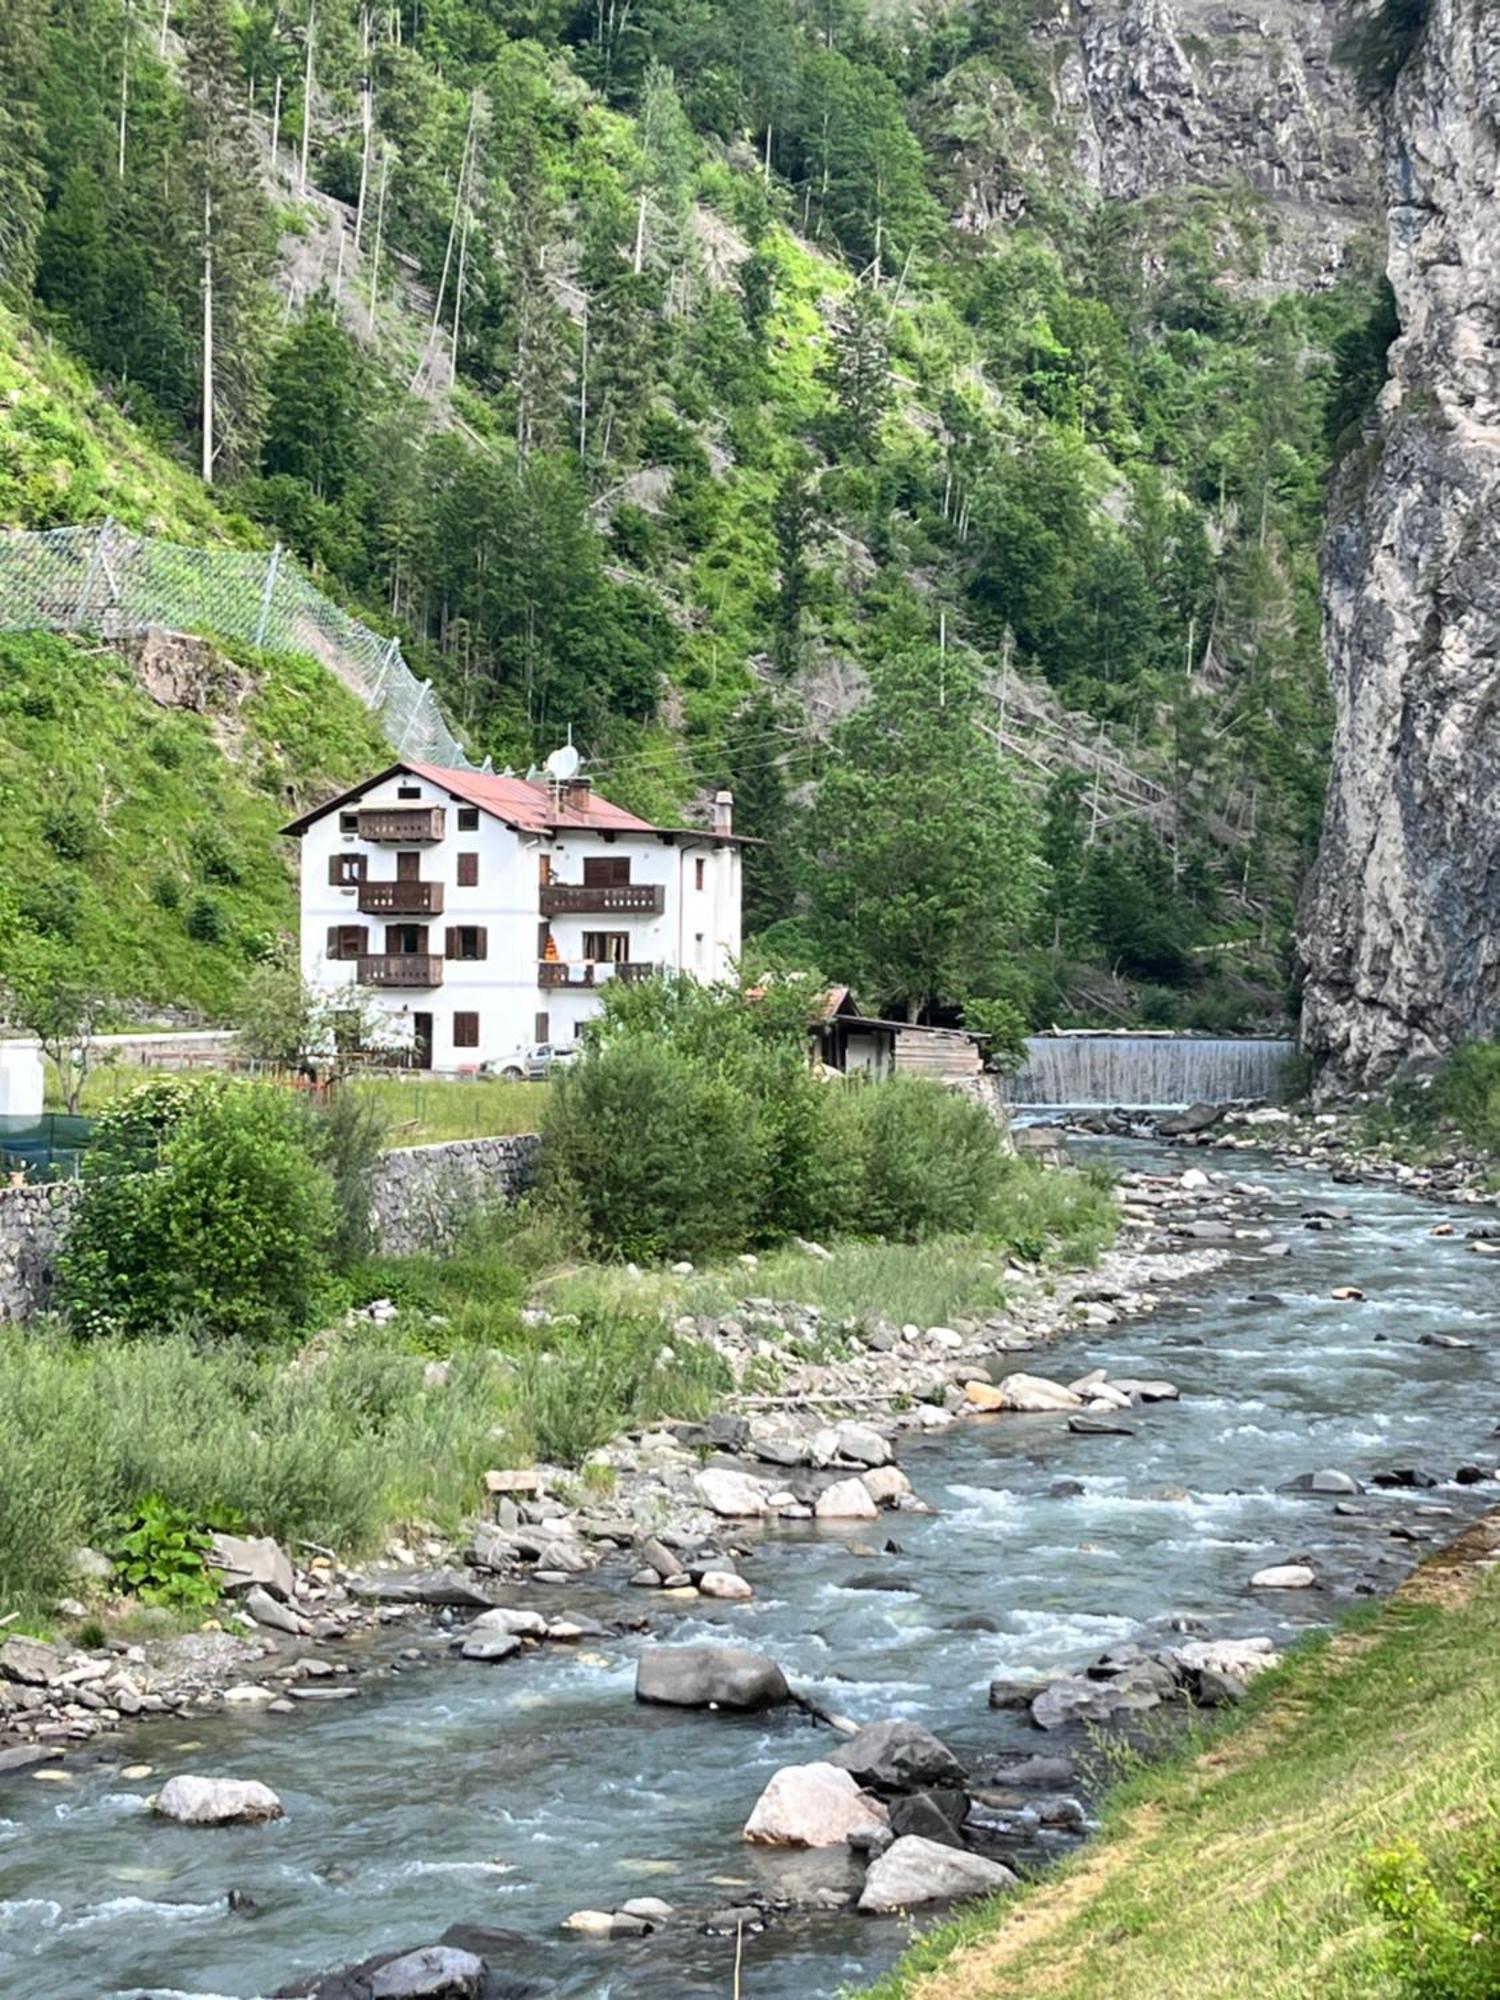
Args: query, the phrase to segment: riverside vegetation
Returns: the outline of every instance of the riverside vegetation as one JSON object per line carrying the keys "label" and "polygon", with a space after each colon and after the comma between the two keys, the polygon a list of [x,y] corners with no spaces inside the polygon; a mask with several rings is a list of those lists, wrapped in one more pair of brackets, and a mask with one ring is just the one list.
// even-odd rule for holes
{"label": "riverside vegetation", "polygon": [[[699,1340],[662,1334],[681,1276],[632,1279],[617,1258],[729,1257],[764,1246],[778,1286],[852,1318],[899,1301],[922,1321],[999,1301],[995,1271],[1007,1252],[1038,1261],[1087,1261],[1111,1236],[1114,1205],[1104,1187],[1008,1160],[989,1114],[928,1084],[856,1086],[815,1081],[804,1065],[801,999],[760,1004],[684,987],[621,989],[590,1049],[547,1106],[545,1186],[520,1212],[476,1214],[450,1255],[398,1258],[374,1255],[367,1234],[369,1172],[382,1134],[367,1102],[352,1091],[319,1108],[299,1093],[252,1081],[157,1079],[124,1096],[102,1117],[59,1279],[63,1318],[19,1330],[4,1346],[0,1436],[10,1473],[0,1504],[0,1593],[33,1619],[73,1588],[76,1548],[109,1545],[151,1505],[180,1530],[226,1525],[361,1552],[397,1524],[428,1518],[453,1528],[476,1503],[486,1466],[535,1460],[575,1466],[624,1428],[704,1416],[733,1386],[721,1356]],[[630,1147],[599,1150],[580,1138],[583,1108],[604,1122],[629,1116]],[[815,1224],[837,1243],[831,1259],[797,1249],[792,1238]],[[732,1294],[733,1276],[709,1269],[690,1278],[700,1297]],[[643,1098],[641,1078],[657,1079],[664,1045],[674,1061],[674,1088]],[[540,1323],[524,1309],[535,1285],[558,1316]],[[719,1157],[707,1160],[693,1121],[705,1112]],[[376,1298],[389,1302],[381,1321],[348,1312]]]}
{"label": "riverside vegetation", "polygon": [[[283,541],[433,675],[476,754],[525,763],[572,728],[609,793],[663,818],[727,782],[747,833],[748,925],[839,970],[875,1006],[933,1006],[993,1029],[1102,1011],[1207,1027],[1276,1018],[1286,999],[1291,904],[1317,828],[1329,719],[1316,638],[1315,552],[1329,468],[1382,382],[1390,300],[1357,231],[1324,289],[1284,282],[1280,220],[1229,178],[1105,203],[1076,176],[1046,13],[1030,0],[923,12],[781,0],[364,8],[354,0],[173,0],[148,22],[112,0],[12,0],[4,58],[0,521],[31,529],[108,515],[192,542]],[[165,976],[111,914],[149,891],[151,870],[114,906],[34,803],[7,824],[21,897],[0,919],[0,955],[71,920],[118,1001],[191,1002],[217,1017],[262,933],[292,923],[290,886],[250,860],[255,899],[222,893],[186,849],[221,781],[191,759],[149,842],[176,883]],[[62,789],[105,859],[122,853],[125,803],[162,790],[148,770],[96,797],[83,773],[120,762],[86,702]],[[54,645],[10,662],[23,720],[54,674],[106,691],[122,674],[107,652]],[[1047,780],[994,745],[1037,706],[1066,755]],[[1158,789],[1152,813],[1113,812],[1106,769],[1124,761]],[[267,694],[317,670],[269,660],[256,668]],[[209,405],[204,409],[204,259],[213,269]],[[330,741],[318,773],[331,787],[352,761]],[[144,710],[117,724],[151,740]]]}

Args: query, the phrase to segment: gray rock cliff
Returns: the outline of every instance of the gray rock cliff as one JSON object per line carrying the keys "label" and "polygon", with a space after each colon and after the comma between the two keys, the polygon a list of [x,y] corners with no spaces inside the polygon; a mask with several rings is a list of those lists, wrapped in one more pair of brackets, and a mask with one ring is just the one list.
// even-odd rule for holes
{"label": "gray rock cliff", "polygon": [[1302,911],[1301,947],[1306,969],[1303,1044],[1335,1085],[1376,1083],[1409,1071],[1462,1039],[1500,1032],[1500,256],[1500,12],[1485,0],[1433,0],[1423,37],[1399,79],[1389,111],[1386,156],[1390,275],[1401,320],[1375,436],[1345,463],[1334,495],[1324,562],[1325,646],[1338,707],[1323,843]]}

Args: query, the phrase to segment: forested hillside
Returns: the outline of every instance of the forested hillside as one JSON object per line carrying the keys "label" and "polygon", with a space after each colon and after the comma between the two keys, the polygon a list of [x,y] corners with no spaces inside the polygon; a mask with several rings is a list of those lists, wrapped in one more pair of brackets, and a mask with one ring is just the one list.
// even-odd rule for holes
{"label": "forested hillside", "polygon": [[[75,470],[85,453],[43,395],[12,395],[0,503],[22,527],[114,514],[190,539],[280,539],[436,679],[474,754],[525,764],[572,730],[606,790],[645,811],[681,813],[707,785],[731,784],[752,849],[749,917],[771,945],[852,979],[872,1004],[966,1010],[987,1025],[1104,1015],[1225,1026],[1274,1016],[1287,1002],[1291,904],[1317,830],[1329,721],[1318,643],[1316,551],[1328,471],[1381,382],[1391,311],[1355,214],[1339,216],[1337,253],[1314,256],[1226,157],[1219,182],[1103,192],[1081,164],[1064,0],[911,6],[831,0],[9,0],[0,109],[0,253],[11,308],[91,372],[115,439],[127,423],[197,473],[145,492]],[[1182,36],[1172,46],[1206,80],[1245,53]]]}

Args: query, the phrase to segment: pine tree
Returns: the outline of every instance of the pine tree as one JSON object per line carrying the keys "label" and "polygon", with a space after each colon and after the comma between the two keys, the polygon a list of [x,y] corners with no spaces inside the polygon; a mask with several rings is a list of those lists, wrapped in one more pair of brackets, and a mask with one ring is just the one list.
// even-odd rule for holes
{"label": "pine tree", "polygon": [[198,252],[200,292],[200,465],[205,481],[242,468],[254,459],[263,413],[268,298],[266,284],[274,247],[267,208],[259,187],[259,163],[227,0],[200,0],[186,43],[186,180],[190,208],[185,220]]}
{"label": "pine tree", "polygon": [[877,445],[879,423],[890,401],[890,365],[885,312],[877,293],[860,286],[837,308],[822,374],[837,403],[833,438],[840,449],[862,456],[872,456]]}
{"label": "pine tree", "polygon": [[0,295],[24,303],[33,282],[37,238],[42,219],[46,177],[42,154],[43,130],[38,98],[39,86],[46,72],[46,36],[50,15],[49,0],[7,0],[0,40]]}
{"label": "pine tree", "polygon": [[533,130],[526,128],[517,138],[515,160],[509,176],[509,205],[502,231],[512,332],[511,380],[515,401],[515,434],[518,453],[524,461],[533,451],[553,451],[563,443],[569,370],[566,324],[547,281],[546,254],[554,224],[543,167]]}

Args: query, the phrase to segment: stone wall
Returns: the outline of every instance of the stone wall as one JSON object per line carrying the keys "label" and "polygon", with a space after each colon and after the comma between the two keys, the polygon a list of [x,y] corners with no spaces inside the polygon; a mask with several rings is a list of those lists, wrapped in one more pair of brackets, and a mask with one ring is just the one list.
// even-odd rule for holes
{"label": "stone wall", "polygon": [[[535,1134],[441,1143],[384,1153],[372,1189],[372,1219],[377,1247],[391,1255],[439,1251],[451,1246],[467,1217],[483,1206],[513,1202],[531,1181],[540,1142]],[[0,1187],[0,1321],[25,1319],[46,1310],[51,1298],[55,1262],[78,1191],[74,1182]]]}
{"label": "stone wall", "polygon": [[515,1201],[532,1179],[541,1141],[535,1134],[438,1143],[385,1153],[375,1182],[372,1210],[377,1244],[382,1252],[407,1255],[449,1248],[465,1220],[479,1207]]}
{"label": "stone wall", "polygon": [[0,1321],[25,1318],[45,1310],[50,1302],[55,1263],[78,1192],[72,1182],[0,1187]]}

